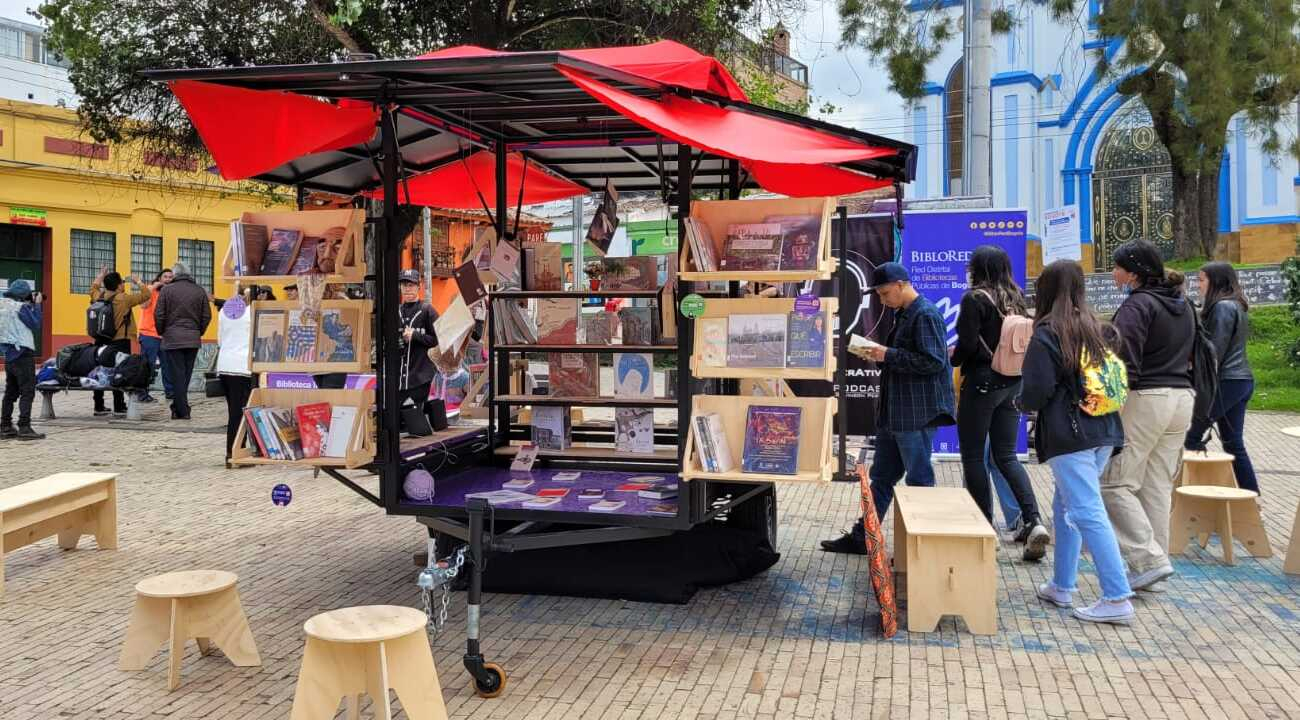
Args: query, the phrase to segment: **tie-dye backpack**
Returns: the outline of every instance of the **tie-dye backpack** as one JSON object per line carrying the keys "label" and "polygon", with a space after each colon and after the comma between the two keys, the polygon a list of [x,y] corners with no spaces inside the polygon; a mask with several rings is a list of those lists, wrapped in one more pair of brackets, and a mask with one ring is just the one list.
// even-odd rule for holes
{"label": "tie-dye backpack", "polygon": [[1108,349],[1100,362],[1093,361],[1085,350],[1081,354],[1080,362],[1082,387],[1083,391],[1079,406],[1082,411],[1091,416],[1101,416],[1117,412],[1122,409],[1128,395],[1128,379],[1125,365],[1112,350]]}

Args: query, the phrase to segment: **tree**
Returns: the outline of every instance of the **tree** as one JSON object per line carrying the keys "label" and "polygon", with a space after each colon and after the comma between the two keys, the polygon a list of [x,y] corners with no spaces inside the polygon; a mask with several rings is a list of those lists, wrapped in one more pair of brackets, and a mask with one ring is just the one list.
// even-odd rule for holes
{"label": "tree", "polygon": [[230,66],[315,62],[340,59],[351,53],[373,53],[381,57],[407,57],[450,45],[473,44],[498,49],[523,50],[639,43],[661,38],[672,38],[708,53],[724,46],[744,22],[758,13],[781,15],[799,4],[799,0],[529,0],[237,0],[45,0],[34,14],[47,22],[49,47],[69,61],[71,82],[82,100],[78,111],[87,132],[98,141],[139,142],[145,149],[183,157],[202,153],[202,145],[184,113],[165,86],[144,79],[138,72],[152,68]]}
{"label": "tree", "polygon": [[[1285,151],[1300,157],[1300,140],[1291,128],[1284,132],[1280,122],[1300,91],[1300,7],[1291,0],[1105,0],[1099,20],[1099,34],[1124,41],[1124,50],[1109,63],[1098,49],[1099,71],[1119,81],[1118,93],[1140,99],[1151,115],[1155,131],[1171,155],[1176,249],[1178,257],[1211,256],[1217,240],[1219,176],[1230,118],[1241,115],[1266,152],[1275,157]],[[936,12],[939,2],[932,0],[930,11],[913,12],[907,0],[840,0],[844,44],[860,44],[887,68],[892,88],[909,101],[921,97],[927,64],[937,56],[939,46],[959,33],[955,18]],[[1059,21],[1074,20],[1080,0],[1050,0],[1052,16]],[[1006,6],[994,15],[994,31],[1010,31],[1016,22]]]}

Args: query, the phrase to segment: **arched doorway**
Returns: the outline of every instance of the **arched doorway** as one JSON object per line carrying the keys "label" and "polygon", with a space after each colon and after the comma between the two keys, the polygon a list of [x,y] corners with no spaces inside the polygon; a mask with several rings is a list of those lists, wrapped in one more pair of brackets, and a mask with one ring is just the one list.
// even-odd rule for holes
{"label": "arched doorway", "polygon": [[1130,240],[1143,239],[1153,242],[1167,259],[1174,251],[1173,224],[1173,199],[1170,155],[1155,133],[1149,113],[1139,101],[1132,101],[1123,106],[1105,131],[1094,163],[1093,184],[1093,233],[1096,256],[1094,265],[1099,271],[1113,268],[1112,256],[1115,247]]}

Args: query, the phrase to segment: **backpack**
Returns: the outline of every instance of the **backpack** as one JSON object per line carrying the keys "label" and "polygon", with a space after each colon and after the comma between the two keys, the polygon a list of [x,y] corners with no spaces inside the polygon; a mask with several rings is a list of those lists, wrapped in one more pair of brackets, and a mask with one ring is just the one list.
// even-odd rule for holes
{"label": "backpack", "polygon": [[82,377],[89,373],[95,366],[94,356],[94,346],[90,343],[78,343],[63,347],[57,352],[55,365],[56,371],[66,378]]}
{"label": "backpack", "polygon": [[125,388],[129,389],[146,388],[150,386],[153,380],[154,371],[152,366],[141,354],[131,354],[110,371],[110,385],[115,388]]}
{"label": "backpack", "polygon": [[1080,373],[1082,385],[1082,394],[1078,406],[1085,414],[1096,417],[1121,411],[1128,394],[1128,382],[1126,366],[1113,350],[1108,349],[1100,361],[1093,361],[1085,351],[1081,352],[1080,365]]}
{"label": "backpack", "polygon": [[1195,394],[1193,409],[1193,420],[1209,423],[1213,420],[1213,410],[1219,387],[1219,369],[1217,353],[1210,335],[1195,308],[1188,302],[1194,321],[1194,339],[1192,353],[1190,360],[1192,375],[1192,384]]}
{"label": "backpack", "polygon": [[104,344],[114,341],[120,327],[115,321],[112,299],[115,293],[108,295],[101,294],[99,298],[91,302],[87,310],[87,333],[91,339],[98,343]]}
{"label": "backpack", "polygon": [[980,335],[980,344],[992,357],[991,367],[993,371],[1001,375],[1011,377],[1021,377],[1025,354],[1033,334],[1033,320],[1027,316],[1014,314],[1008,315],[1003,313],[992,296],[983,290],[977,290],[988,299],[1002,320],[1002,324],[996,350],[990,349]]}

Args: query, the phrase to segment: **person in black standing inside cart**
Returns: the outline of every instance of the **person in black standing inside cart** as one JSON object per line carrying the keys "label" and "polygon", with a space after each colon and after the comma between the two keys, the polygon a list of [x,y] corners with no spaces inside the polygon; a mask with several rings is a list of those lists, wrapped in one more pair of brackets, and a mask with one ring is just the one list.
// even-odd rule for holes
{"label": "person in black standing inside cart", "polygon": [[399,310],[401,350],[403,362],[399,385],[398,406],[405,407],[408,400],[423,411],[436,370],[435,366],[427,352],[438,345],[434,324],[437,314],[433,307],[420,299],[420,276],[416,270],[403,270],[399,276],[399,289],[401,300]]}

